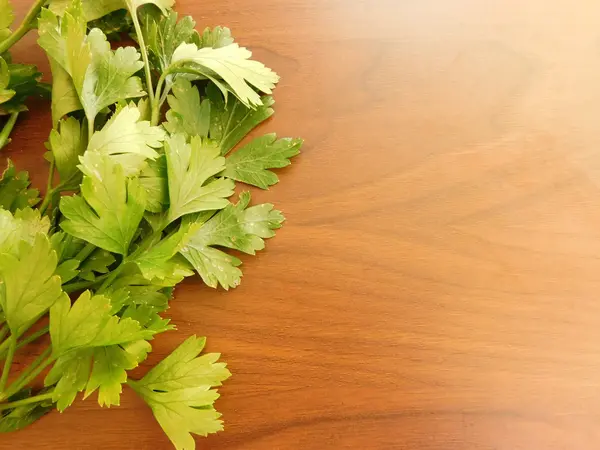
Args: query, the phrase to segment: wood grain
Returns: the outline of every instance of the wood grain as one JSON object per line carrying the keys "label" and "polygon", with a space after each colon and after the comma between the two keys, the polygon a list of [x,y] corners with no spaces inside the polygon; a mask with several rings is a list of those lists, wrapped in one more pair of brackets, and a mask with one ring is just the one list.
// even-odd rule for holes
{"label": "wood grain", "polygon": [[[197,441],[200,449],[271,449],[544,450],[600,448],[600,46],[600,3],[591,1],[543,0],[318,0],[208,1],[180,0],[178,11],[195,15],[200,27],[229,24],[238,40],[282,75],[274,117],[259,130],[306,138],[305,150],[292,167],[281,171],[282,183],[255,199],[275,203],[285,212],[289,222],[257,258],[244,258],[244,282],[232,293],[211,290],[192,280],[178,289],[169,314],[180,329],[155,340],[154,363],[191,333],[209,336],[209,350],[220,351],[235,375],[223,388],[218,407],[224,414],[226,432]],[[62,414],[53,413],[24,432],[2,436],[1,449],[170,449],[149,410],[128,390],[121,408],[100,409],[91,398]],[[50,127],[49,114],[35,109],[22,120],[7,155],[34,172],[38,187],[44,180],[43,144]],[[47,73],[47,65],[32,36],[19,45],[16,58],[37,63]]]}

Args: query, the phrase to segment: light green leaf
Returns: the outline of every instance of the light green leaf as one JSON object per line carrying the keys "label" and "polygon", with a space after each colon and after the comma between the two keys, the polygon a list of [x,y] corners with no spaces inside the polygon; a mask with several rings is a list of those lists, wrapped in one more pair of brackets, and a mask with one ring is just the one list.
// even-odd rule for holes
{"label": "light green leaf", "polygon": [[61,279],[61,283],[64,284],[73,279],[78,275],[80,271],[78,270],[80,261],[75,259],[71,259],[61,263],[57,268],[55,272]]}
{"label": "light green leaf", "polygon": [[19,256],[19,247],[22,240],[32,246],[38,234],[47,234],[50,226],[49,218],[45,217],[41,217],[39,210],[28,209],[18,210],[14,215],[6,210],[0,209],[0,253],[8,253],[14,256]]}
{"label": "light green leaf", "polygon": [[167,14],[169,9],[171,9],[175,2],[175,0],[124,0],[131,14],[135,14],[138,7],[147,4],[152,4],[156,6],[161,10],[163,14]]}
{"label": "light green leaf", "polygon": [[44,385],[47,387],[54,385],[52,400],[57,403],[57,409],[62,412],[72,404],[78,392],[82,391],[86,387],[90,374],[92,358],[94,349],[88,348],[83,348],[61,355],[56,361],[44,381]]}
{"label": "light green leaf", "polygon": [[207,286],[215,288],[220,284],[225,290],[236,287],[241,283],[242,271],[237,267],[242,264],[239,259],[222,251],[208,246],[199,245],[185,247],[181,253],[192,265]]}
{"label": "light green leaf", "polygon": [[195,22],[191,16],[184,16],[181,20],[177,21],[178,15],[176,12],[172,11],[165,15],[153,13],[149,11],[142,16],[142,35],[150,54],[150,58],[155,70],[165,72],[170,65],[172,56],[175,50],[181,43],[192,42],[197,34],[195,30]]}
{"label": "light green leaf", "polygon": [[19,245],[18,257],[5,253],[0,256],[0,277],[2,281],[0,285],[0,304],[11,332],[17,336],[21,334],[33,323],[49,310],[51,306],[61,299],[68,302],[68,297],[61,291],[61,278],[54,274],[57,266],[57,255],[51,247],[49,240],[44,234],[38,233],[32,245],[22,240]]}
{"label": "light green leaf", "polygon": [[124,255],[128,252],[129,246],[137,230],[144,213],[145,205],[145,197],[143,189],[137,179],[128,179],[124,176],[122,167],[112,162],[109,157],[100,155],[95,152],[87,152],[82,169],[86,175],[81,186],[82,196],[63,196],[60,203],[60,209],[66,220],[61,223],[63,230],[70,234],[93,244],[108,251]]}
{"label": "light green leaf", "polygon": [[90,396],[95,390],[99,389],[98,400],[99,405],[109,407],[113,405],[120,405],[120,395],[122,392],[122,384],[127,381],[127,371],[136,368],[140,362],[146,359],[147,355],[151,350],[150,344],[146,341],[140,340],[123,345],[123,347],[116,345],[105,347],[95,348],[93,355],[94,360],[92,372],[86,387],[84,398]]}
{"label": "light green leaf", "polygon": [[250,195],[247,191],[240,195],[240,201],[235,205],[231,204],[215,215],[195,231],[190,240],[189,246],[220,246],[235,249],[250,254],[255,254],[255,252],[264,248],[264,239],[275,236],[274,231],[282,226],[284,218],[280,211],[274,210],[273,205],[268,203],[247,207],[250,201]]}
{"label": "light green leaf", "polygon": [[2,13],[0,16],[0,32],[3,32],[9,28],[13,22],[15,17],[14,10],[9,0],[0,0],[0,10]]}
{"label": "light green leaf", "polygon": [[204,30],[199,40],[198,47],[202,48],[203,47],[221,48],[231,44],[234,42],[230,29],[226,27],[217,26],[212,29],[208,27],[204,29]]}
{"label": "light green leaf", "polygon": [[0,57],[0,104],[9,101],[17,93],[13,90],[7,89],[9,85],[10,81],[10,73],[8,65],[4,58]]}
{"label": "light green leaf", "polygon": [[101,41],[106,38],[97,28],[95,35],[101,35],[102,39],[96,38],[99,42],[91,46],[94,52],[93,63],[85,79],[81,96],[81,100],[88,118],[95,118],[98,113],[105,108],[121,100],[145,95],[140,78],[133,75],[143,68],[143,63],[140,59],[140,54],[134,47],[120,47],[115,51],[108,49]]}
{"label": "light green leaf", "polygon": [[81,179],[81,173],[77,166],[79,162],[79,156],[85,152],[87,143],[87,131],[86,127],[81,125],[79,121],[72,117],[59,121],[57,129],[53,129],[50,134],[49,140],[55,163],[61,179],[61,182],[68,186],[78,186]]}
{"label": "light green leaf", "polygon": [[149,121],[140,121],[140,111],[133,103],[121,109],[113,115],[100,131],[94,133],[88,146],[88,152],[97,152],[103,155],[108,155],[116,162],[122,166],[126,176],[137,175],[145,165],[146,159],[155,159],[159,156],[155,149],[160,148],[165,137],[165,132],[160,127],[151,126]]}
{"label": "light green leaf", "polygon": [[[184,65],[188,63],[201,74],[210,79],[217,77],[227,82],[227,87],[245,106],[250,107],[262,105],[261,98],[250,85],[265,93],[270,94],[279,80],[279,76],[260,62],[248,59],[252,56],[250,51],[234,43],[220,48],[213,48],[209,47],[199,48],[194,44],[182,43],[175,51],[172,58],[172,63]],[[176,71],[175,66],[171,65],[172,69]]]}
{"label": "light green leaf", "polygon": [[236,99],[231,99],[226,103],[216,87],[210,84],[205,91],[211,102],[211,116],[210,131],[209,135],[211,139],[219,143],[221,150],[221,154],[226,154],[254,128],[261,123],[273,115],[274,111],[271,107],[274,103],[272,97],[266,96],[262,98],[263,105],[259,106],[255,109],[248,108],[242,104]]}
{"label": "light green leaf", "polygon": [[146,210],[155,213],[159,213],[163,212],[168,204],[168,196],[167,175],[166,158],[162,155],[155,160],[150,160],[140,174],[139,179],[140,183],[144,189],[146,194]]}
{"label": "light green leaf", "polygon": [[221,209],[228,204],[227,198],[233,194],[234,184],[230,179],[211,179],[225,168],[225,159],[219,156],[219,149],[199,137],[193,137],[190,144],[186,143],[185,135],[178,134],[171,137],[165,141],[165,150],[167,162],[170,204],[169,213],[169,218],[171,222],[184,215],[201,211]]}
{"label": "light green leaf", "polygon": [[154,333],[141,327],[139,322],[128,318],[122,319],[112,313],[112,306],[109,298],[102,295],[91,295],[90,291],[85,291],[72,305],[66,296],[59,299],[50,310],[50,334],[52,342],[52,351],[55,356],[59,356],[76,349],[90,347],[100,347],[125,343],[150,338]]}
{"label": "light green leaf", "polygon": [[72,80],[70,76],[62,66],[53,58],[49,56],[49,60],[52,74],[52,112],[53,126],[56,128],[60,119],[64,117],[65,115],[83,108]]}
{"label": "light green leaf", "polygon": [[269,134],[255,139],[245,146],[231,154],[227,159],[225,171],[223,175],[232,179],[259,187],[265,189],[278,182],[278,178],[276,174],[266,169],[286,167],[292,162],[288,159],[298,154],[303,141],[300,139],[285,138],[278,141],[275,134]]}
{"label": "light green leaf", "polygon": [[198,357],[204,346],[205,339],[191,336],[170,355],[149,371],[145,377],[138,381],[129,381],[130,386],[145,400],[152,410],[155,417],[177,450],[192,449],[196,447],[191,433],[203,436],[222,430],[222,423],[219,419],[220,415],[214,408],[213,404],[218,397],[218,393],[210,387],[218,386],[231,375],[225,364],[216,362],[220,355],[216,354],[208,354]]}
{"label": "light green leaf", "polygon": [[[173,276],[174,272],[179,268],[179,262],[172,259],[187,243],[193,228],[189,225],[182,225],[178,230],[167,237],[159,241],[148,250],[142,253],[135,261],[143,275],[146,279],[151,281],[156,279],[163,280]],[[186,271],[184,276],[190,276],[194,272]]]}
{"label": "light green leaf", "polygon": [[192,85],[190,81],[183,78],[178,78],[172,89],[173,95],[169,95],[168,102],[171,109],[166,114],[167,122],[163,125],[170,134],[183,133],[190,137],[195,136],[208,137],[210,122],[210,102],[207,98],[201,102],[198,88]]}
{"label": "light green leaf", "polygon": [[[84,16],[87,21],[91,21],[99,18],[119,9],[124,8],[124,4],[123,0],[83,0],[82,3]],[[63,15],[67,8],[72,4],[73,0],[50,0],[49,9],[57,15]]]}
{"label": "light green leaf", "polygon": [[10,158],[7,162],[7,167],[3,173],[0,182],[0,208],[14,212],[18,210],[36,205],[39,201],[39,191],[36,189],[29,189],[30,183],[28,173],[24,171],[18,173]]}
{"label": "light green leaf", "polygon": [[240,260],[213,247],[226,247],[252,254],[264,248],[264,239],[274,236],[274,230],[280,228],[284,219],[281,213],[273,208],[272,204],[262,204],[247,208],[250,200],[250,193],[241,193],[237,206],[231,204],[216,214],[195,230],[188,243],[180,252],[192,265],[207,285],[214,288],[219,284],[225,289],[234,288],[239,285],[242,274],[239,268]]}

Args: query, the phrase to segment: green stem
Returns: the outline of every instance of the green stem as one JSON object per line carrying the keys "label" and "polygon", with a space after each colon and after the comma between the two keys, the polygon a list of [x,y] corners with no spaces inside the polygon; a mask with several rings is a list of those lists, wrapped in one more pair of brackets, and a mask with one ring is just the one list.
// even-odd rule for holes
{"label": "green stem", "polygon": [[77,255],[73,258],[81,262],[85,261],[94,251],[97,247],[94,245],[90,243],[86,243],[86,244],[82,250],[77,253]]}
{"label": "green stem", "polygon": [[13,395],[19,391],[23,387],[28,383],[22,384],[51,354],[51,348],[49,347],[37,357],[20,375],[11,385],[6,391],[5,397],[7,398]]}
{"label": "green stem", "polygon": [[140,50],[144,64],[146,79],[146,84],[150,105],[154,105],[154,92],[152,82],[152,77],[148,55],[147,49],[145,43],[141,29],[141,26],[138,19],[137,10],[130,10],[130,11],[138,40]]}
{"label": "green stem", "polygon": [[6,324],[0,328],[0,342],[4,342],[3,341],[6,336],[8,332],[8,328]]}
{"label": "green stem", "polygon": [[43,402],[43,401],[52,399],[53,395],[52,393],[48,393],[30,397],[25,399],[3,404],[0,404],[0,411],[16,408],[21,406],[25,406],[30,404]]}
{"label": "green stem", "polygon": [[106,279],[110,276],[112,272],[111,272],[98,277],[94,280],[90,281],[83,281],[67,284],[62,287],[63,291],[68,294],[90,288],[96,284]]}
{"label": "green stem", "polygon": [[0,149],[4,148],[11,141],[9,137],[16,123],[19,113],[20,112],[15,112],[10,115],[8,120],[0,133]]}
{"label": "green stem", "polygon": [[16,348],[17,340],[15,335],[11,333],[11,335],[8,340],[9,344],[8,354],[6,359],[0,380],[0,393],[4,392],[12,364],[14,355]]}
{"label": "green stem", "polygon": [[3,397],[8,398],[12,396],[37,378],[48,366],[54,362],[55,358],[51,356],[51,349],[47,348],[34,362],[36,365],[33,369],[29,368],[14,382],[6,392]]}
{"label": "green stem", "polygon": [[39,208],[42,215],[44,215],[49,206],[56,191],[52,186],[54,177],[55,167],[55,163],[54,159],[51,160],[48,178],[47,182],[47,186],[45,195],[41,205]]}
{"label": "green stem", "polygon": [[19,26],[8,38],[0,43],[0,54],[4,53],[8,50],[26,34],[30,30],[31,22],[36,19],[41,9],[48,0],[36,0]]}
{"label": "green stem", "polygon": [[47,326],[31,334],[17,344],[17,349],[19,349],[33,342],[43,336],[49,332],[49,327]]}
{"label": "green stem", "polygon": [[90,142],[94,133],[95,123],[95,117],[88,117],[88,143]]}

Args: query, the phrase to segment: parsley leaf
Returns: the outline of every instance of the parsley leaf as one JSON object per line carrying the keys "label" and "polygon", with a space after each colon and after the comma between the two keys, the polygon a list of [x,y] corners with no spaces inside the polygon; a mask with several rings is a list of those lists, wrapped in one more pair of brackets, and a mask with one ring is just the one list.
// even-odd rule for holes
{"label": "parsley leaf", "polygon": [[6,321],[12,333],[18,336],[24,332],[28,327],[46,313],[51,306],[61,299],[68,302],[68,297],[61,291],[61,280],[59,276],[54,275],[57,264],[57,255],[52,249],[48,239],[44,234],[38,233],[35,238],[33,244],[21,240],[18,249],[18,255],[2,254],[0,258],[0,277],[2,281],[0,288],[0,305],[4,313]]}
{"label": "parsley leaf", "polygon": [[53,154],[56,167],[60,175],[61,181],[67,186],[77,186],[81,179],[81,173],[78,168],[79,156],[85,152],[87,144],[87,131],[85,126],[81,126],[80,122],[72,116],[67,119],[60,121],[57,128],[52,130],[50,134],[49,141],[50,147]]}
{"label": "parsley leaf", "polygon": [[[92,21],[124,7],[123,0],[83,0],[82,3],[83,15],[87,21]],[[49,9],[57,15],[63,15],[68,8],[73,2],[73,0],[51,0],[50,2]]]}
{"label": "parsley leaf", "polygon": [[120,405],[120,395],[122,391],[122,384],[127,381],[127,371],[136,368],[142,361],[146,359],[147,355],[151,350],[151,346],[145,339],[128,343],[121,346],[117,345],[102,347],[95,349],[93,355],[93,367],[90,378],[87,382],[84,398],[90,396],[95,390],[99,389],[98,399],[98,403],[102,406]]}
{"label": "parsley leaf", "polygon": [[27,172],[17,172],[15,166],[9,158],[7,161],[7,167],[3,173],[0,182],[0,207],[6,210],[13,212],[17,210],[36,205],[39,201],[39,191],[36,189],[29,189],[30,183],[29,177]]}
{"label": "parsley leaf", "polygon": [[167,161],[168,178],[170,205],[168,218],[171,222],[184,215],[196,212],[220,209],[228,204],[227,197],[233,195],[234,183],[230,180],[222,178],[212,179],[212,177],[221,172],[225,167],[225,159],[219,155],[219,149],[197,136],[192,138],[188,145],[183,134],[175,134],[165,141],[165,150]]}
{"label": "parsley leaf", "polygon": [[137,175],[145,165],[146,159],[155,159],[159,156],[155,149],[160,148],[165,137],[165,132],[159,127],[150,126],[150,121],[140,121],[140,110],[132,104],[122,108],[111,117],[101,130],[94,133],[88,145],[88,152],[94,151],[104,155],[110,155],[114,161],[122,166],[126,176]]}
{"label": "parsley leaf", "polygon": [[6,39],[11,33],[9,28],[13,22],[15,17],[14,10],[9,0],[0,0],[0,10],[2,13],[0,16],[0,40]]}
{"label": "parsley leaf", "polygon": [[62,297],[50,308],[50,334],[52,342],[52,351],[55,356],[59,356],[76,349],[81,348],[100,347],[125,343],[151,337],[153,333],[143,329],[139,322],[129,318],[121,319],[117,316],[112,314],[112,306],[109,298],[102,295],[92,295],[90,291],[86,291],[71,305],[67,296]]}
{"label": "parsley leaf", "polygon": [[19,247],[22,240],[32,246],[38,234],[46,234],[50,228],[50,223],[47,217],[40,217],[39,210],[26,209],[18,210],[14,215],[4,209],[0,209],[0,253],[7,253],[15,256],[19,256]]}
{"label": "parsley leaf", "polygon": [[155,160],[149,160],[146,166],[139,175],[139,180],[146,193],[146,210],[155,213],[160,213],[164,211],[168,202],[167,169],[165,156],[163,154]]}
{"label": "parsley leaf", "polygon": [[167,112],[166,116],[167,122],[163,123],[165,128],[170,134],[183,133],[192,136],[208,137],[211,113],[210,102],[207,98],[200,102],[200,95],[197,87],[193,86],[189,80],[182,78],[178,78],[174,84],[172,90],[173,95],[168,95],[168,102],[171,109]]}
{"label": "parsley leaf", "polygon": [[152,369],[139,381],[130,380],[129,384],[146,402],[151,408],[156,419],[176,448],[180,450],[196,448],[191,432],[202,436],[222,430],[222,423],[219,419],[220,415],[214,408],[213,404],[218,397],[218,393],[210,387],[218,386],[231,375],[224,363],[217,362],[220,354],[207,354],[198,356],[204,347],[205,339],[191,336],[172,353]]}
{"label": "parsley leaf", "polygon": [[109,157],[101,155],[95,152],[86,152],[82,169],[85,174],[81,188],[82,196],[61,197],[60,209],[66,220],[61,223],[62,229],[70,234],[111,252],[125,255],[142,219],[145,207],[145,198],[143,189],[137,179],[126,179],[121,166],[111,161]]}
{"label": "parsley leaf", "polygon": [[[181,43],[173,53],[171,69],[177,71],[176,63],[195,70],[200,74],[211,80],[223,89],[232,92],[245,106],[252,107],[262,105],[261,97],[252,89],[250,85],[265,93],[270,94],[279,80],[278,75],[258,61],[250,60],[251,52],[235,43],[222,47],[216,48],[208,47],[200,48],[192,43]],[[226,86],[219,82],[215,76],[224,81]]]}
{"label": "parsley leaf", "polygon": [[92,358],[94,348],[82,348],[84,349],[75,350],[62,355],[58,358],[44,380],[44,386],[49,387],[55,385],[52,394],[52,398],[53,402],[57,403],[57,409],[62,412],[72,404],[78,392],[82,391],[86,386],[90,375]]}
{"label": "parsley leaf", "polygon": [[234,41],[230,29],[226,27],[217,26],[211,30],[209,27],[205,28],[203,32],[199,38],[198,47],[208,47],[217,48],[224,47],[233,43]]}
{"label": "parsley leaf", "polygon": [[225,169],[224,176],[264,189],[266,189],[279,181],[276,175],[268,169],[285,167],[291,164],[289,158],[295,156],[300,152],[300,148],[302,144],[302,139],[297,139],[285,138],[277,140],[277,136],[273,133],[256,138],[248,144],[236,151],[228,157]]}
{"label": "parsley leaf", "polygon": [[271,107],[274,103],[272,97],[266,96],[262,98],[262,105],[252,109],[245,106],[236,99],[231,99],[226,103],[215,86],[209,85],[206,90],[206,94],[210,100],[211,104],[211,111],[210,130],[209,135],[212,140],[218,143],[221,149],[221,154],[226,154],[254,128],[273,115],[274,111]]}
{"label": "parsley leaf", "polygon": [[182,249],[181,253],[193,266],[207,285],[214,288],[219,284],[226,289],[239,285],[241,272],[238,268],[240,260],[212,247],[215,246],[226,247],[251,254],[264,248],[264,240],[275,235],[274,230],[280,228],[284,219],[283,215],[278,211],[273,209],[273,204],[261,204],[247,208],[250,201],[250,194],[246,192],[241,194],[239,202],[235,205],[230,204],[224,210],[220,211],[198,228],[191,237],[187,245]]}

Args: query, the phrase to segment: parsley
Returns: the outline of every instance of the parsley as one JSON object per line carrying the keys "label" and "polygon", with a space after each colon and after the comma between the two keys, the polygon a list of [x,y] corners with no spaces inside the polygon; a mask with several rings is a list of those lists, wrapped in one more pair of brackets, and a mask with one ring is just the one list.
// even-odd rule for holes
{"label": "parsley", "polygon": [[[36,0],[23,22],[12,31],[14,15],[8,0],[0,0],[0,115],[6,116],[0,135],[0,148],[5,146],[28,97],[48,94],[49,90],[35,67],[12,62],[8,49],[37,24],[38,42],[48,57],[52,73],[52,129],[47,141],[48,183],[43,200],[31,186],[27,172],[18,172],[10,160],[0,180],[0,433],[22,429],[55,408],[64,412],[80,395],[86,398],[96,394],[100,406],[119,406],[123,386],[130,386],[147,404],[176,449],[194,449],[194,434],[204,436],[224,428],[215,407],[218,386],[231,375],[217,353],[202,354],[205,338],[190,337],[140,379],[131,378],[129,372],[144,362],[152,349],[151,340],[175,327],[164,316],[176,285],[196,273],[209,287],[236,288],[242,279],[241,260],[229,251],[254,255],[285,221],[282,213],[269,203],[252,205],[249,191],[233,199],[236,181],[265,189],[279,182],[273,169],[284,168],[299,151],[303,141],[269,134],[259,136],[238,148],[241,139],[273,114],[271,92],[280,78],[235,42],[228,28],[218,27],[197,33],[192,17],[180,17],[172,10],[173,0]],[[14,374],[13,360],[30,343],[48,334],[50,343],[29,366]],[[111,47],[109,40],[120,41],[120,33],[131,33],[138,46]],[[32,385],[47,368],[43,390],[34,391]]]}

